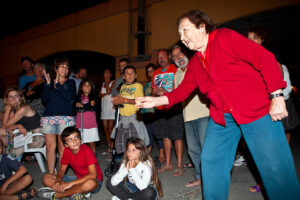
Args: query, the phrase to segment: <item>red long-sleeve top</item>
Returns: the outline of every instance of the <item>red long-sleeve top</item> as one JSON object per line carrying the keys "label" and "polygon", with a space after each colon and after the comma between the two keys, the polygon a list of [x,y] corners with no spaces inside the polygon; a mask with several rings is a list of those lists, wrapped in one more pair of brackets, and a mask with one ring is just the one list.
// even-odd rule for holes
{"label": "red long-sleeve top", "polygon": [[279,89],[285,88],[286,84],[283,79],[278,63],[273,54],[261,46],[249,40],[236,32],[225,28],[214,30],[211,34],[210,32],[205,57],[200,52],[196,53],[189,63],[187,69],[184,79],[177,89],[165,94],[168,98],[169,102],[169,107],[186,99],[192,91],[198,87],[200,91],[211,100],[210,115],[215,122],[221,125],[226,126],[224,115],[225,112],[230,112],[238,124],[246,124],[254,121],[268,114],[270,106],[269,94]]}

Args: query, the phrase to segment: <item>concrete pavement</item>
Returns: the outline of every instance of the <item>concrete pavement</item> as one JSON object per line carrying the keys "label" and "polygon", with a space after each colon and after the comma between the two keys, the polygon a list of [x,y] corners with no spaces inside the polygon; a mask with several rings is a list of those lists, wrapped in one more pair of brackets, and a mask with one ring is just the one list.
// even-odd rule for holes
{"label": "concrete pavement", "polygon": [[[184,175],[180,177],[173,177],[173,171],[166,172],[159,175],[163,188],[164,192],[164,196],[163,200],[172,200],[170,199],[178,200],[183,199],[190,200],[197,199],[202,200],[202,192],[201,187],[186,188],[185,184],[192,180],[193,180],[193,168],[185,169]],[[234,167],[232,171],[231,182],[229,196],[229,200],[261,200],[265,199],[261,193],[254,194],[249,192],[248,189],[251,186],[256,184],[255,180],[253,176],[250,171],[248,166],[243,166],[239,167]],[[300,129],[294,131],[292,138],[291,147],[294,158],[297,171],[299,178],[300,176]],[[25,165],[32,176],[33,176],[34,182],[32,186],[38,188],[42,187],[41,179],[43,175],[40,170],[37,164],[31,163],[26,163]],[[90,198],[94,200],[106,200],[111,199],[112,196],[110,192],[106,189],[105,185],[106,177],[104,177],[104,183],[100,192]],[[100,154],[107,148],[103,143],[103,139],[102,142],[97,148],[97,157],[101,168],[104,170],[105,166],[109,163],[106,159],[106,156]],[[184,154],[183,163],[188,163],[189,161],[185,150]],[[173,148],[173,166],[176,166],[176,161],[174,152]],[[158,155],[157,146],[153,151],[154,156]],[[68,174],[73,174],[72,170],[68,169]]]}

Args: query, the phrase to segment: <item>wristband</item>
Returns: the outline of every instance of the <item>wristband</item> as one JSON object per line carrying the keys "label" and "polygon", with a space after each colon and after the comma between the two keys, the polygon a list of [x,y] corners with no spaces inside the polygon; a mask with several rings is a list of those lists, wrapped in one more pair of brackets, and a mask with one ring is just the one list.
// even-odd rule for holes
{"label": "wristband", "polygon": [[275,94],[270,94],[269,97],[270,100],[274,98],[282,96],[283,98],[284,94],[282,93],[277,93]]}
{"label": "wristband", "polygon": [[128,99],[126,98],[124,98],[124,103],[127,104],[128,103]]}

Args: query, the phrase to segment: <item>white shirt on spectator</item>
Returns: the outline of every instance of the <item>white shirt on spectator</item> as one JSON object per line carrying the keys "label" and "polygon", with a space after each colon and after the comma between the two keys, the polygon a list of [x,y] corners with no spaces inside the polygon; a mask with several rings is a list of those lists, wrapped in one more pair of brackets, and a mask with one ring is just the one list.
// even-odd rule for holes
{"label": "white shirt on spectator", "polygon": [[285,100],[289,99],[290,95],[292,91],[291,81],[290,78],[288,70],[286,66],[284,65],[282,65],[284,80],[285,82],[286,80],[287,85],[285,89],[283,90],[284,98]]}
{"label": "white shirt on spectator", "polygon": [[127,169],[124,162],[122,164],[120,168],[116,174],[111,178],[111,184],[114,186],[118,185],[119,183],[123,181],[126,176],[128,177],[129,182],[135,185],[136,185],[137,188],[141,190],[146,189],[150,183],[152,175],[152,167],[149,161],[146,162],[148,163],[140,162],[139,162],[135,168],[132,168],[128,170]]}

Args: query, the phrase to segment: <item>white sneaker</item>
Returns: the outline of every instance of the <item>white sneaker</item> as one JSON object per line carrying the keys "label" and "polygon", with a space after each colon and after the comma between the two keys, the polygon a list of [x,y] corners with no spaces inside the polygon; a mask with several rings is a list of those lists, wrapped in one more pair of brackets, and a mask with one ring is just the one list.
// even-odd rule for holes
{"label": "white sneaker", "polygon": [[238,166],[247,165],[246,161],[243,156],[238,154],[236,157],[236,160],[234,162],[234,166]]}
{"label": "white sneaker", "polygon": [[113,196],[111,200],[120,200],[117,196]]}
{"label": "white sneaker", "polygon": [[83,195],[87,198],[90,198],[91,197],[91,193],[87,193]]}
{"label": "white sneaker", "polygon": [[37,197],[41,199],[50,200],[55,199],[55,190],[54,192],[51,188],[47,187],[43,187],[45,188],[41,188],[37,190],[36,195]]}

